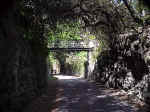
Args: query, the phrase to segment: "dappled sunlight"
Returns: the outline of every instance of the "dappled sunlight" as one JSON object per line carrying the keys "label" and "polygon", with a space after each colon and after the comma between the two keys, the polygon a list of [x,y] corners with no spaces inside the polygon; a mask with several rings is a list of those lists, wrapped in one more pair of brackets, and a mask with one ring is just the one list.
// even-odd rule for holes
{"label": "dappled sunlight", "polygon": [[109,91],[101,85],[99,84],[89,82],[79,77],[69,76],[58,75],[54,77],[56,77],[60,80],[58,80],[60,85],[61,86],[59,86],[57,98],[54,103],[58,104],[57,105],[57,107],[53,108],[52,112],[136,112],[135,108],[134,108],[126,102],[121,101],[120,99],[116,97],[119,93],[114,93],[114,91],[109,90]]}
{"label": "dappled sunlight", "polygon": [[106,95],[100,95],[95,97],[99,98],[106,98],[108,96]]}

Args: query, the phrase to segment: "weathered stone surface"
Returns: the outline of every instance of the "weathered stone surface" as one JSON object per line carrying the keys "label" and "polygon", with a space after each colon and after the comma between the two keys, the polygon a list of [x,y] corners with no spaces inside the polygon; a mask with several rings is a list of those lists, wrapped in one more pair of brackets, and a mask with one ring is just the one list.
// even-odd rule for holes
{"label": "weathered stone surface", "polygon": [[120,88],[123,89],[134,96],[136,96],[140,99],[145,101],[149,104],[150,90],[150,44],[149,46],[150,40],[150,26],[145,26],[142,33],[139,29],[139,34],[137,33],[121,34],[117,41],[120,43],[115,46],[114,45],[115,50],[110,50],[102,52],[98,60],[98,66],[96,70],[95,71],[99,72],[97,76],[97,74],[98,73],[94,72],[97,78],[94,78],[97,80],[102,82],[108,87]]}
{"label": "weathered stone surface", "polygon": [[12,17],[11,15],[3,18],[4,19],[0,18],[0,25],[1,23],[0,30],[0,48],[1,52],[0,59],[0,89],[1,93],[0,94],[0,111],[3,112],[15,112],[19,111],[20,112],[20,108],[21,109],[34,98],[38,95],[39,95],[43,92],[47,85],[47,69],[46,56],[40,55],[37,51],[37,54],[34,54],[32,49],[30,48],[32,47],[27,40],[25,40],[19,36],[18,35],[17,31],[15,30],[15,26],[12,21]]}

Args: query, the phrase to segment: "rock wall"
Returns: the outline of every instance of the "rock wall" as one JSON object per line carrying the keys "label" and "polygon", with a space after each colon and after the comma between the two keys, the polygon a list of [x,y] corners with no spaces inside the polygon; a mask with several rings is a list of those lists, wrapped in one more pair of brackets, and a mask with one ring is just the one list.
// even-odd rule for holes
{"label": "rock wall", "polygon": [[148,103],[150,103],[150,53],[150,26],[146,26],[143,28],[139,28],[137,33],[133,33],[123,34],[119,36],[117,42],[116,46],[114,46],[114,49],[109,49],[111,50],[104,51],[100,54],[96,68],[93,74],[95,78],[93,79],[103,83],[108,87],[118,88],[123,89],[133,96],[137,96],[138,98],[147,102]]}
{"label": "rock wall", "polygon": [[0,111],[3,112],[20,112],[20,108],[21,109],[34,98],[44,92],[47,86],[47,67],[46,56],[43,55],[38,52],[33,51],[32,47],[27,40],[24,40],[20,34],[16,31],[16,27],[13,20],[13,15],[9,14],[0,18],[0,49],[1,53],[0,58],[0,92],[1,90],[0,97]]}

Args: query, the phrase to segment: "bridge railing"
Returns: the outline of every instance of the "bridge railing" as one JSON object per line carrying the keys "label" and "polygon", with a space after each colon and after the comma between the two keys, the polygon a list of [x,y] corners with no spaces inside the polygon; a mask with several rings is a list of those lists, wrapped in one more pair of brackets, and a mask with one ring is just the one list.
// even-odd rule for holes
{"label": "bridge railing", "polygon": [[91,45],[90,47],[89,42],[81,41],[56,41],[58,42],[51,43],[47,46],[50,48],[91,48]]}

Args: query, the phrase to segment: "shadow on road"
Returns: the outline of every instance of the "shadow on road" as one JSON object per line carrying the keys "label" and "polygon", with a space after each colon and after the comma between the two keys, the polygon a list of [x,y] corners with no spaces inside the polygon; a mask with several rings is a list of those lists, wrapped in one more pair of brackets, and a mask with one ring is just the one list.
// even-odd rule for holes
{"label": "shadow on road", "polygon": [[50,80],[48,84],[48,88],[47,92],[38,98],[36,99],[27,106],[23,112],[51,112],[52,109],[56,108],[57,104],[56,105],[55,100],[57,96],[56,96],[58,92],[57,93],[58,89],[58,85],[57,80]]}
{"label": "shadow on road", "polygon": [[110,89],[111,90],[106,89],[103,85],[90,82],[87,81],[82,79],[82,78],[70,76],[64,76],[58,75],[60,76],[55,76],[59,79],[59,83],[58,96],[55,102],[57,104],[58,104],[56,108],[51,111],[54,112],[136,112],[136,109],[126,102],[122,101],[116,97],[114,91]]}
{"label": "shadow on road", "polygon": [[26,108],[24,112],[147,112],[149,111],[137,110],[140,108],[134,107],[136,106],[131,103],[129,103],[129,101],[126,95],[119,90],[109,89],[105,88],[102,84],[91,82],[89,82],[79,77],[72,76],[56,75],[58,76],[54,76],[59,79],[54,81],[49,81],[49,84],[47,93],[43,95],[34,101]]}

